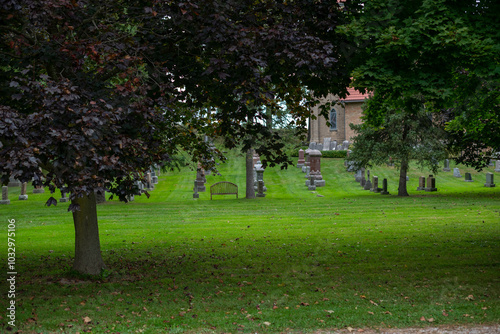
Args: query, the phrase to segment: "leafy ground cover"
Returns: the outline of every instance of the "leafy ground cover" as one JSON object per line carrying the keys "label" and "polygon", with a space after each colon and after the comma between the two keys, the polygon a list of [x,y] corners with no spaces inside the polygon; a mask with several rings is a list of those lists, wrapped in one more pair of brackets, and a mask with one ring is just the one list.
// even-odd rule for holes
{"label": "leafy ground cover", "polygon": [[[500,317],[500,189],[484,187],[485,175],[460,166],[462,175],[469,170],[475,182],[469,183],[443,172],[437,175],[437,193],[416,192],[418,177],[428,172],[410,171],[409,197],[384,196],[362,190],[352,173],[346,173],[341,159],[322,159],[322,173],[327,185],[313,193],[307,190],[303,173],[295,167],[284,170],[267,168],[264,177],[268,189],[266,198],[244,200],[244,157],[234,157],[221,167],[222,176],[208,175],[207,189],[197,201],[191,197],[195,172],[188,169],[161,175],[159,183],[148,200],[144,195],[127,204],[112,200],[98,206],[101,246],[108,269],[98,280],[73,275],[68,271],[72,264],[74,234],[71,214],[66,211],[68,204],[60,203],[56,208],[43,206],[49,194],[29,194],[28,202],[17,200],[19,188],[10,188],[11,205],[0,206],[2,220],[16,219],[16,331],[44,333],[62,332],[123,333],[245,333],[304,332],[338,328],[377,328],[499,323]],[[240,196],[219,196],[210,201],[209,185],[222,180],[234,182],[240,186]],[[389,167],[372,169],[372,175],[389,178],[389,192],[397,194],[397,171]],[[8,329],[6,314],[1,313],[2,333]],[[6,244],[0,255],[2,263],[7,263]],[[0,232],[5,237],[8,228],[3,223]],[[1,306],[5,310],[7,299],[2,297]]]}

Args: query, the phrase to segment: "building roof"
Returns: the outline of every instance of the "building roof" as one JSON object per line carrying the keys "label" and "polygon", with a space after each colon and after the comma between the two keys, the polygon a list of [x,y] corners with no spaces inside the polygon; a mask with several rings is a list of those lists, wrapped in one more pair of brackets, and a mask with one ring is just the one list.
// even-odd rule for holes
{"label": "building roof", "polygon": [[341,101],[348,102],[363,102],[365,99],[370,97],[370,94],[363,94],[361,93],[357,90],[353,88],[349,87],[348,86],[347,92],[348,90],[348,95],[345,99],[341,99]]}

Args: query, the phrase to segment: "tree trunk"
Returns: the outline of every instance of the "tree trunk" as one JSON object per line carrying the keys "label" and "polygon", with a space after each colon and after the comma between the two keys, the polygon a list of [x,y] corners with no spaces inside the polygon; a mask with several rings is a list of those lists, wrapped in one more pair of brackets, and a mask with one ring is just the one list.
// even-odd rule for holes
{"label": "tree trunk", "polygon": [[407,180],[406,178],[409,164],[407,160],[403,160],[401,164],[399,182],[398,192],[398,196],[409,196],[409,195],[407,191]]}
{"label": "tree trunk", "polygon": [[249,149],[246,154],[246,198],[249,199],[253,199],[256,197],[255,194],[254,186],[253,167],[253,149]]}
{"label": "tree trunk", "polygon": [[80,211],[73,212],[73,216],[75,229],[75,257],[73,267],[74,270],[83,274],[95,275],[99,275],[106,267],[101,255],[97,216],[96,199],[93,191],[90,195],[72,200],[72,204],[80,204]]}

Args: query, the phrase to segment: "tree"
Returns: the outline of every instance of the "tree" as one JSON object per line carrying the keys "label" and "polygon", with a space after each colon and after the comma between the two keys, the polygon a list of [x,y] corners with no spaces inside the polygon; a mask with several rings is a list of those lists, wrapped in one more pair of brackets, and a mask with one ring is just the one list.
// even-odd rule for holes
{"label": "tree", "polygon": [[[278,134],[265,129],[263,108],[284,101],[298,124],[304,124],[309,111],[302,101],[308,95],[302,87],[309,87],[322,94],[344,90],[349,79],[345,59],[340,58],[336,45],[344,40],[332,28],[343,20],[337,2],[304,0],[292,2],[220,0],[173,2],[115,0],[98,2],[87,0],[14,0],[0,4],[2,40],[0,46],[0,85],[4,93],[0,97],[0,174],[5,185],[10,175],[26,183],[35,177],[34,185],[45,185],[53,193],[57,189],[69,193],[75,225],[75,271],[97,275],[105,266],[101,256],[94,191],[108,191],[126,202],[129,195],[140,194],[135,182],[144,180],[145,172],[154,164],[162,164],[180,150],[185,150],[209,169],[223,156],[201,139],[203,135],[221,136],[230,148],[251,137],[258,143],[256,150],[265,156],[268,164],[287,163]],[[56,198],[50,197],[46,205],[57,204]],[[250,142],[244,142],[243,151],[250,149]]]}
{"label": "tree", "polygon": [[[363,9],[358,12],[351,12],[352,22],[341,29],[359,47],[352,60],[356,63],[353,73],[353,86],[362,91],[373,91],[379,98],[370,103],[366,111],[365,121],[375,124],[384,117],[385,110],[377,101],[383,104],[385,100],[404,101],[402,105],[412,105],[411,101],[418,99],[426,110],[433,113],[435,121],[444,125],[449,133],[447,142],[448,148],[458,155],[456,160],[480,168],[486,164],[492,150],[500,147],[500,139],[498,135],[499,117],[499,102],[498,85],[500,76],[498,52],[500,48],[499,22],[496,14],[500,8],[498,1],[486,0],[414,0],[406,1],[392,0],[384,1],[377,0],[364,3]],[[411,110],[400,110],[412,114]]]}
{"label": "tree", "polygon": [[411,161],[416,161],[420,168],[430,168],[435,174],[439,166],[439,161],[445,157],[446,152],[442,142],[444,130],[436,124],[431,113],[427,112],[419,99],[410,100],[408,99],[396,101],[385,99],[376,95],[367,102],[367,109],[376,104],[377,108],[383,106],[382,117],[377,124],[368,121],[358,125],[351,124],[351,128],[357,133],[353,140],[354,149],[348,159],[357,168],[384,164],[392,161],[400,171],[398,191],[398,196],[409,196],[407,189],[407,175]]}

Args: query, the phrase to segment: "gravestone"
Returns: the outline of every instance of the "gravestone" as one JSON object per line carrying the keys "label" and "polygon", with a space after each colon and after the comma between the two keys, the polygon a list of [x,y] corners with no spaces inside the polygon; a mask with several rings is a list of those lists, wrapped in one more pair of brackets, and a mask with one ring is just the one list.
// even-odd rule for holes
{"label": "gravestone", "polygon": [[[255,168],[255,173],[256,177],[254,183],[254,188],[257,192],[258,190],[259,182],[262,181],[263,191],[263,192],[267,191],[267,188],[265,186],[263,176],[265,169],[260,166],[259,166]],[[262,197],[264,197],[263,195]]]}
{"label": "gravestone", "polygon": [[10,177],[9,180],[8,187],[17,187],[21,186],[21,182],[18,180],[14,178]]}
{"label": "gravestone", "polygon": [[419,184],[417,188],[417,191],[424,191],[425,189],[425,178],[426,177],[422,176],[420,177],[419,178]]}
{"label": "gravestone", "polygon": [[316,150],[316,144],[317,146],[316,142],[311,142],[309,145],[309,149],[314,150]]}
{"label": "gravestone", "polygon": [[382,191],[379,193],[382,195],[389,195],[390,193],[388,191],[387,179],[385,177],[383,180],[383,184]]}
{"label": "gravestone", "polygon": [[197,185],[197,191],[200,192],[205,192],[206,190],[204,178],[204,176],[202,172],[202,168],[198,166],[197,171],[196,179],[195,181]]}
{"label": "gravestone", "polygon": [[314,191],[315,189],[316,191],[316,186],[314,182],[315,181],[314,176],[311,175],[310,180],[309,178],[308,190]]}
{"label": "gravestone", "polygon": [[97,190],[96,188],[95,192],[96,204],[100,204],[106,202],[105,191],[103,190]]}
{"label": "gravestone", "polygon": [[366,190],[371,190],[372,186],[370,175],[370,170],[367,170],[367,178],[363,189]]}
{"label": "gravestone", "polygon": [[375,193],[379,193],[382,189],[378,187],[378,176],[373,176],[373,180],[372,187],[370,190],[370,191]]}
{"label": "gravestone", "polygon": [[500,160],[496,160],[495,164],[495,168],[494,171],[496,172],[500,172]]}
{"label": "gravestone", "polygon": [[302,171],[303,173],[307,173],[307,169],[306,167],[310,165],[309,158],[309,154],[311,150],[311,149],[307,148],[309,149],[306,149],[304,153],[305,153],[305,159],[304,166],[302,166]]}
{"label": "gravestone", "polygon": [[338,141],[334,140],[330,142],[330,150],[336,150],[337,146],[337,142]]}
{"label": "gravestone", "polygon": [[305,166],[305,174],[306,172],[305,178],[308,179],[309,179],[310,175],[310,166]]}
{"label": "gravestone", "polygon": [[260,156],[255,152],[254,151],[252,159],[253,161],[253,167],[255,167],[255,165],[259,160],[260,162]]}
{"label": "gravestone", "polygon": [[460,173],[459,168],[454,168],[453,171],[453,176],[459,178],[461,178],[461,174]]}
{"label": "gravestone", "polygon": [[450,166],[450,164],[449,159],[445,159],[444,164],[444,166],[443,171],[448,172],[450,172],[451,171]]}
{"label": "gravestone", "polygon": [[486,187],[495,187],[494,178],[494,174],[492,173],[486,173],[486,183],[483,185]]}
{"label": "gravestone", "polygon": [[342,148],[342,150],[348,150],[350,145],[350,142],[348,140],[344,140],[346,141],[343,141]]}
{"label": "gravestone", "polygon": [[319,143],[316,145],[316,150],[321,151],[323,151],[323,144]]}
{"label": "gravestone", "polygon": [[152,169],[151,167],[151,174],[152,184],[154,185],[159,183],[158,180],[158,175],[157,177],[156,172],[153,167]]}
{"label": "gravestone", "polygon": [[363,187],[364,187],[365,183],[366,183],[365,174],[365,169],[364,167],[362,168],[361,169],[362,172],[361,173],[360,186]]}
{"label": "gravestone", "polygon": [[336,150],[340,150],[338,151],[342,150],[342,145],[341,144],[337,144]]}
{"label": "gravestone", "polygon": [[309,155],[310,157],[310,170],[309,174],[312,179],[315,180],[310,185],[314,184],[315,187],[320,187],[325,186],[325,182],[322,177],[321,172],[321,159],[322,153],[318,150],[312,150]]}
{"label": "gravestone", "polygon": [[2,189],[2,200],[0,200],[0,204],[10,204],[10,201],[8,197],[8,186],[3,186]]}
{"label": "gravestone", "polygon": [[41,186],[35,186],[34,190],[33,188],[33,193],[36,194],[46,193],[45,192],[45,191],[43,187]]}
{"label": "gravestone", "polygon": [[264,181],[263,180],[259,180],[257,186],[257,190],[256,197],[264,197],[266,196],[265,191]]}
{"label": "gravestone", "polygon": [[471,173],[467,172],[465,174],[465,182],[473,182],[471,175]]}
{"label": "gravestone", "polygon": [[25,182],[21,184],[21,194],[19,196],[19,200],[26,200],[28,199],[27,190],[27,183]]}
{"label": "gravestone", "polygon": [[198,199],[199,197],[197,182],[195,179],[194,183],[193,192],[193,197],[194,199]]}
{"label": "gravestone", "polygon": [[154,190],[154,186],[152,182],[151,175],[150,171],[149,173],[148,171],[146,174],[146,189],[147,191],[151,191]]}
{"label": "gravestone", "polygon": [[430,192],[437,191],[437,189],[435,185],[435,177],[434,179],[433,175],[429,175],[429,177],[427,179],[427,185],[425,189],[425,191]]}
{"label": "gravestone", "polygon": [[69,198],[67,196],[66,192],[61,190],[61,199],[60,197],[59,202],[63,203],[65,202],[69,202]]}
{"label": "gravestone", "polygon": [[126,198],[127,202],[131,202],[135,200],[135,196],[133,195],[126,195]]}
{"label": "gravestone", "polygon": [[303,168],[301,167],[304,166],[305,162],[304,155],[304,150],[302,149],[300,149],[298,155],[299,153],[298,158],[297,167],[299,168]]}
{"label": "gravestone", "polygon": [[361,170],[360,168],[357,172],[356,170],[355,178],[355,182],[359,182],[357,183],[361,182],[362,175],[363,171],[363,167]]}
{"label": "gravestone", "polygon": [[330,150],[331,140],[331,138],[324,138],[323,145],[323,150],[328,151]]}

